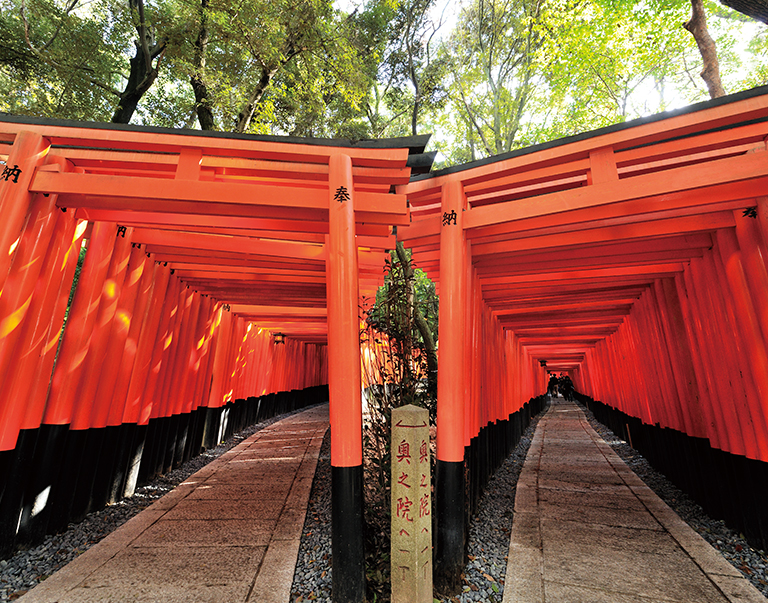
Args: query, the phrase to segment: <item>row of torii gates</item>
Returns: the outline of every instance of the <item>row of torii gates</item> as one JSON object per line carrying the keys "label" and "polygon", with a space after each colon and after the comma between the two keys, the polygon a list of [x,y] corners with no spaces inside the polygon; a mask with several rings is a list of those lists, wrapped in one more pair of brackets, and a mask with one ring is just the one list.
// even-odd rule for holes
{"label": "row of torii gates", "polygon": [[[489,428],[504,422],[545,391],[548,371],[570,373],[578,391],[591,399],[650,446],[667,446],[664,433],[699,447],[674,462],[690,463],[717,453],[723,466],[748,469],[726,472],[737,488],[762,496],[768,482],[768,201],[764,196],[768,180],[768,88],[759,89],[429,174],[430,157],[423,153],[426,137],[357,142],[201,133],[0,116],[0,319],[0,476],[3,544],[13,543],[27,524],[51,515],[70,479],[99,489],[65,464],[73,459],[87,464],[89,434],[128,427],[134,430],[203,411],[209,415],[239,400],[329,385],[332,441],[334,601],[364,601],[362,425],[358,307],[361,294],[372,296],[381,281],[384,255],[399,237],[439,288],[440,308],[436,498],[436,583],[450,590],[464,564],[465,455]],[[742,519],[754,522],[753,541],[768,544],[766,507],[741,497]],[[59,337],[83,240],[87,249],[60,346]],[[21,490],[15,480],[30,470],[34,476]],[[120,492],[130,493],[126,467]],[[701,472],[705,483],[720,474]]]}

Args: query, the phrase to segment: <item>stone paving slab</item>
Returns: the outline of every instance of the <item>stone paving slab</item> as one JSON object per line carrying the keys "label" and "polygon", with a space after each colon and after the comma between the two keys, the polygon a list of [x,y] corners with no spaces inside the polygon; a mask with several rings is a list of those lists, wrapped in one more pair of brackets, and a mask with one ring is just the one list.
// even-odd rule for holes
{"label": "stone paving slab", "polygon": [[259,431],[190,477],[183,483],[19,599],[20,603],[116,603],[120,602],[163,603],[288,603],[309,495],[321,444],[328,425],[328,405],[322,405],[292,416]]}
{"label": "stone paving slab", "polygon": [[596,507],[602,507],[614,509],[633,509],[642,510],[645,508],[642,503],[632,492],[620,491],[614,493],[610,496],[604,496],[594,492],[565,491],[552,488],[542,488],[540,491],[541,499],[546,503],[557,506]]}
{"label": "stone paving slab", "polygon": [[577,405],[555,399],[550,409],[539,423],[518,481],[503,603],[766,603],[766,599],[748,581],[648,488],[595,432]]}
{"label": "stone paving slab", "polygon": [[284,505],[283,501],[267,500],[228,501],[206,500],[187,500],[185,504],[178,504],[170,510],[162,517],[166,520],[181,520],[190,519],[207,520],[218,519],[222,520],[239,519],[250,519],[257,516],[260,520],[277,520],[280,515]]}

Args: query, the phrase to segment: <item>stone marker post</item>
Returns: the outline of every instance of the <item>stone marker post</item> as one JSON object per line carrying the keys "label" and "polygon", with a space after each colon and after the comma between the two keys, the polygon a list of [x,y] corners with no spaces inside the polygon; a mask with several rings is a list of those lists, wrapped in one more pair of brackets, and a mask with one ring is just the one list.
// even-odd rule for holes
{"label": "stone marker post", "polygon": [[392,410],[391,535],[391,603],[433,603],[432,571],[431,503],[431,485],[428,410],[411,405]]}

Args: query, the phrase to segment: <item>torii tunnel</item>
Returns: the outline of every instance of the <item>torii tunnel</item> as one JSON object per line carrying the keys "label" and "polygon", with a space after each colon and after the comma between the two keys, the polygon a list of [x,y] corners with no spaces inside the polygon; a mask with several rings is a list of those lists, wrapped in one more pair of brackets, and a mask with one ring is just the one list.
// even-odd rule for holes
{"label": "torii tunnel", "polygon": [[[608,423],[717,517],[723,517],[760,549],[768,547],[768,270],[768,152],[768,88],[763,87],[673,112],[614,126],[416,178],[396,189],[408,197],[413,223],[397,233],[429,276],[440,283],[440,358],[438,383],[436,572],[435,582],[454,580],[463,561],[451,536],[459,539],[463,528],[439,489],[440,481],[462,485],[465,455],[474,438],[516,409],[527,396],[543,391],[546,370],[570,375],[577,389],[602,421]],[[442,530],[440,522],[454,522]]]}
{"label": "torii tunnel", "polygon": [[[466,516],[478,487],[526,420],[541,408],[549,371],[569,374],[589,407],[707,507],[764,549],[768,543],[768,350],[768,201],[762,196],[768,182],[768,87],[426,175],[425,137],[359,142],[217,134],[0,116],[0,321],[0,546],[6,552],[132,491],[137,482],[178,464],[240,424],[330,397],[333,517],[334,601],[365,601],[359,299],[373,294],[381,281],[384,258],[397,237],[413,250],[414,261],[438,283],[440,296],[435,555],[435,582],[443,590],[455,589],[464,563]],[[69,298],[83,240],[87,248],[71,304]]]}

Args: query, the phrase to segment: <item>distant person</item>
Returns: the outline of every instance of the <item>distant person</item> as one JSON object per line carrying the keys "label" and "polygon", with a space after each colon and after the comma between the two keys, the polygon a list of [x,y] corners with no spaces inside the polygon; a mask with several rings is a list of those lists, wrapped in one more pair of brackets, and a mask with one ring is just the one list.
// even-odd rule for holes
{"label": "distant person", "polygon": [[571,401],[573,398],[574,387],[571,378],[566,374],[560,379],[559,386],[559,390],[563,395],[566,400]]}
{"label": "distant person", "polygon": [[551,396],[558,396],[558,379],[554,373],[550,373],[550,380],[549,378],[547,393]]}

